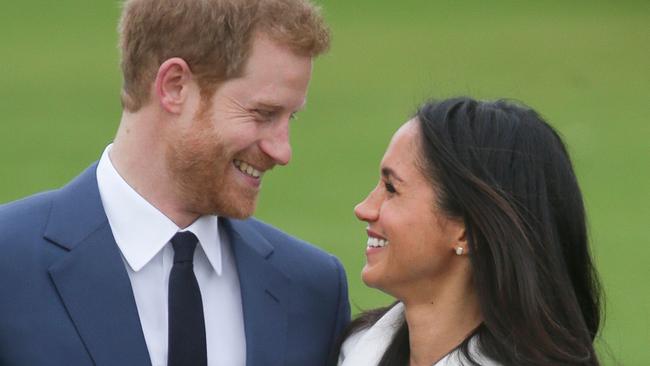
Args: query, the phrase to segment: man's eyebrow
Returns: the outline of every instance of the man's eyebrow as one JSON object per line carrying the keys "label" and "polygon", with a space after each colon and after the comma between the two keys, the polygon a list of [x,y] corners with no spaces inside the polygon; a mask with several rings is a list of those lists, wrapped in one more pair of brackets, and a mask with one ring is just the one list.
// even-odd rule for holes
{"label": "man's eyebrow", "polygon": [[393,169],[392,169],[388,167],[384,167],[381,169],[381,173],[384,178],[389,178],[391,177],[395,179],[400,182],[403,182],[403,179],[398,176]]}
{"label": "man's eyebrow", "polygon": [[[275,111],[284,109],[284,107],[278,104],[276,104],[272,102],[256,101],[254,105],[258,108],[271,110]],[[299,112],[305,109],[307,102],[306,98],[303,103],[297,110],[293,111],[294,113]]]}
{"label": "man's eyebrow", "polygon": [[256,102],[255,105],[256,108],[258,108],[270,110],[279,110],[283,109],[283,107],[279,105],[271,103],[265,102]]}

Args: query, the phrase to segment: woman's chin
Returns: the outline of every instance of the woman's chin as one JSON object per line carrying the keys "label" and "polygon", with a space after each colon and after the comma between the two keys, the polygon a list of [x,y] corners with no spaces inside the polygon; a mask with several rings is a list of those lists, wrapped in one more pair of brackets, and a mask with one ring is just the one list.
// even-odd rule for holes
{"label": "woman's chin", "polygon": [[376,276],[374,276],[373,270],[367,263],[362,270],[361,274],[361,278],[365,285],[372,288],[376,288],[375,282],[376,280]]}
{"label": "woman's chin", "polygon": [[384,282],[385,277],[380,273],[379,269],[373,266],[366,264],[362,270],[361,274],[361,278],[365,285],[371,288],[377,289],[381,291],[386,292],[384,289],[385,281]]}

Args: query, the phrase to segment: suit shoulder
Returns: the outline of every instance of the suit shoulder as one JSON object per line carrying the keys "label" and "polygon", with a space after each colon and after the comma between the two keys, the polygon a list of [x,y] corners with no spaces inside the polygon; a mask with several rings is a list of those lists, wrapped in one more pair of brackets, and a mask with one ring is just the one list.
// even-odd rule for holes
{"label": "suit shoulder", "polygon": [[247,219],[248,223],[273,246],[274,250],[269,259],[275,266],[304,291],[305,296],[317,299],[329,299],[338,301],[342,295],[347,296],[347,281],[344,268],[339,259],[312,244],[288,234],[268,224],[256,219]]}
{"label": "suit shoulder", "polygon": [[288,234],[272,226],[257,219],[251,218],[246,221],[273,246],[274,250],[271,259],[274,264],[290,277],[298,281],[312,282],[313,285],[334,284],[340,285],[340,281],[345,281],[345,272],[341,263],[337,258],[312,244]]}
{"label": "suit shoulder", "polygon": [[278,251],[283,254],[289,254],[293,257],[298,257],[304,260],[313,259],[319,261],[325,260],[331,262],[334,257],[330,254],[310,243],[304,240],[298,238],[255,218],[252,218],[248,220],[253,227],[272,243],[276,251]]}
{"label": "suit shoulder", "polygon": [[0,246],[8,239],[12,239],[23,236],[27,233],[32,232],[37,232],[44,224],[51,210],[53,196],[55,195],[56,191],[49,191],[40,193],[8,203],[0,205]]}

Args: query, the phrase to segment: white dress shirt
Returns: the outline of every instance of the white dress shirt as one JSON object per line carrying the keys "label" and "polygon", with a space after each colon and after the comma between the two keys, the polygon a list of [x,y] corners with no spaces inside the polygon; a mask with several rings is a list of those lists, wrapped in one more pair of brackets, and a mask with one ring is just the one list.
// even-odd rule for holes
{"label": "white dress shirt", "polygon": [[[377,366],[392,341],[394,335],[404,320],[404,305],[400,302],[393,307],[376,322],[368,328],[357,332],[348,337],[342,345],[338,363],[339,366]],[[432,366],[459,366],[469,364],[460,350],[457,349],[452,351]],[[500,366],[499,364],[483,355],[479,352],[476,335],[469,340],[469,352],[481,365],[488,366]]]}
{"label": "white dress shirt", "polygon": [[227,236],[220,232],[217,216],[202,216],[187,228],[182,230],[167,217],[136,192],[119,174],[109,159],[110,145],[104,151],[97,168],[97,179],[101,198],[113,235],[121,252],[131,284],[145,340],[153,366],[166,366],[168,349],[168,281],[173,261],[173,249],[169,241],[178,231],[192,231],[199,240],[194,256],[194,271],[201,291],[205,320],[208,366],[227,365],[231,366],[245,365],[246,349],[240,287],[236,266]]}

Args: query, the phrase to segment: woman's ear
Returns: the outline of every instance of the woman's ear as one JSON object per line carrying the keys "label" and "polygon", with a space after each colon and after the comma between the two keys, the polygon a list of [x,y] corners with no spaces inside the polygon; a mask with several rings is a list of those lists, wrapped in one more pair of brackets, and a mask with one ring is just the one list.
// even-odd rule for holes
{"label": "woman's ear", "polygon": [[469,254],[469,247],[467,241],[467,234],[465,225],[463,221],[459,220],[452,220],[453,230],[453,248],[452,248],[456,255],[460,256]]}
{"label": "woman's ear", "polygon": [[186,61],[180,58],[175,57],[169,59],[162,63],[158,70],[154,85],[156,95],[160,104],[161,108],[170,113],[177,114],[181,113],[183,104],[187,101],[189,93],[191,89],[193,81],[192,73]]}

